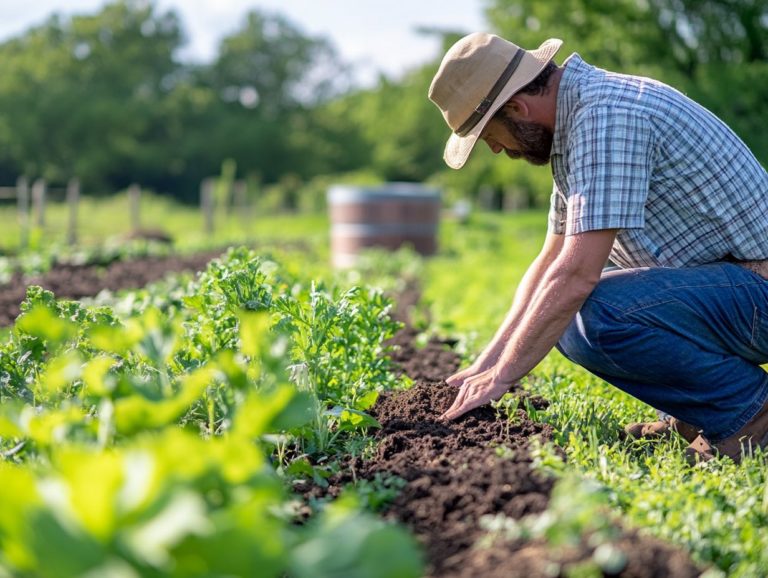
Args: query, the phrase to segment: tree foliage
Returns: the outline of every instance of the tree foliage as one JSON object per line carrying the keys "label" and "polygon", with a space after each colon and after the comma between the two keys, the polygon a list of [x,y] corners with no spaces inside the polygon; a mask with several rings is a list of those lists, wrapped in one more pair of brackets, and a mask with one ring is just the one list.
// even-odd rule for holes
{"label": "tree foliage", "polygon": [[738,64],[765,61],[768,57],[768,4],[762,0],[556,0],[544,3],[531,0],[493,0],[488,3],[487,16],[497,30],[525,47],[535,47],[545,37],[559,37],[567,41],[571,47],[606,68],[616,67],[624,70],[651,63],[682,73],[691,80],[699,67],[708,64]]}
{"label": "tree foliage", "polygon": [[168,91],[175,65],[171,56],[181,43],[180,23],[174,12],[158,13],[151,4],[136,2],[120,2],[106,6],[98,15],[80,16],[67,21],[55,16],[42,25],[0,46],[0,57],[4,69],[0,87],[0,104],[4,160],[30,176],[44,176],[50,179],[63,179],[73,175],[94,175],[117,184],[129,177],[138,167],[153,160],[144,154],[141,144],[153,135],[159,114],[158,103]]}
{"label": "tree foliage", "polygon": [[312,105],[325,101],[343,85],[344,68],[339,62],[334,49],[328,40],[308,37],[283,16],[250,11],[246,16],[243,27],[222,41],[217,58],[210,71],[212,85],[226,101],[239,101],[243,106],[257,108],[265,116],[275,116],[303,105]]}
{"label": "tree foliage", "polygon": [[[245,15],[239,27],[221,41],[216,57],[207,64],[188,64],[177,59],[186,37],[178,15],[146,0],[115,0],[93,13],[67,18],[56,16],[0,45],[0,185],[12,184],[20,174],[32,179],[42,176],[59,183],[77,175],[88,192],[109,192],[134,182],[190,200],[197,199],[201,179],[219,172],[224,160],[233,160],[239,177],[296,190],[309,181],[326,182],[351,172],[385,180],[435,180],[462,197],[488,185],[500,190],[512,188],[545,203],[549,194],[544,171],[479,151],[459,174],[444,167],[442,153],[449,132],[426,92],[444,51],[467,31],[424,28],[417,31],[436,38],[435,60],[396,79],[382,76],[376,85],[365,89],[351,85],[349,71],[328,39],[309,35],[282,15],[253,10]],[[768,2],[761,0],[483,0],[490,29],[529,49],[551,36],[565,39],[565,47],[558,60],[575,50],[592,63],[615,71],[645,74],[669,83],[706,105],[730,124],[764,162],[768,157],[768,137],[754,128],[768,124]]]}
{"label": "tree foliage", "polygon": [[347,74],[328,40],[307,36],[282,16],[252,11],[245,16],[242,26],[222,41],[217,58],[207,66],[184,65],[175,58],[185,39],[181,23],[174,11],[160,12],[153,3],[140,0],[117,0],[94,14],[65,19],[57,16],[0,46],[5,73],[0,81],[0,178],[8,184],[20,174],[62,182],[77,174],[88,190],[113,190],[136,182],[185,197],[195,197],[200,179],[217,172],[224,159],[232,158],[244,174],[253,174],[266,181],[275,181],[294,168],[307,147],[290,133],[291,128],[312,130],[311,109],[346,88]]}

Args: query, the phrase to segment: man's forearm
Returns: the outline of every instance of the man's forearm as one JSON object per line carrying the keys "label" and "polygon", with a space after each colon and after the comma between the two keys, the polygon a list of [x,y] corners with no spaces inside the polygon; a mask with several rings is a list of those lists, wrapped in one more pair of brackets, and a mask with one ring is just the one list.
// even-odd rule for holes
{"label": "man's forearm", "polygon": [[496,356],[495,363],[487,367],[459,373],[449,378],[461,386],[452,406],[441,415],[442,419],[454,419],[493,399],[499,399],[511,386],[534,368],[556,343],[598,282],[616,235],[616,230],[600,230],[571,235],[561,246],[552,245],[552,250],[542,252],[545,256],[531,271],[525,286],[526,298],[517,301],[488,351]]}
{"label": "man's forearm", "polygon": [[513,383],[526,376],[548,353],[555,345],[594,287],[596,280],[582,275],[578,271],[555,264],[543,272],[521,314],[512,327],[507,339],[503,343],[503,348],[495,364],[495,371],[497,378],[509,383]]}

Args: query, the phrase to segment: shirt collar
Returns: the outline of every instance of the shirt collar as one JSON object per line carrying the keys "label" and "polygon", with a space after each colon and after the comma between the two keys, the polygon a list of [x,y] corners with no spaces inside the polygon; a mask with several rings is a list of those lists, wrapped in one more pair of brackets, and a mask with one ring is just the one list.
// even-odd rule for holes
{"label": "shirt collar", "polygon": [[567,137],[570,130],[572,118],[572,113],[578,102],[580,96],[581,82],[593,67],[585,62],[577,53],[574,53],[564,61],[564,70],[558,90],[556,109],[555,127],[551,154],[564,154],[567,144]]}

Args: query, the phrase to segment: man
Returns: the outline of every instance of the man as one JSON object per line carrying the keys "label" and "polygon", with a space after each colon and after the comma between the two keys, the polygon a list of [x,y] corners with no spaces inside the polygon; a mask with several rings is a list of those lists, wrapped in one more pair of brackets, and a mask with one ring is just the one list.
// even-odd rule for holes
{"label": "man", "polygon": [[[428,92],[452,130],[443,158],[454,169],[462,167],[477,141],[482,139],[494,152],[540,164],[551,164],[554,180],[547,236],[542,249],[518,286],[512,307],[489,345],[470,366],[447,379],[459,389],[456,400],[443,417],[450,420],[501,395],[530,372],[555,345],[567,358],[660,411],[666,417],[658,422],[628,425],[627,432],[636,437],[679,431],[690,443],[686,453],[695,460],[724,454],[739,462],[743,449],[768,446],[768,374],[759,365],[768,362],[768,280],[768,229],[768,175],[743,142],[713,114],[670,87],[650,79],[612,73],[589,65],[574,53],[559,67],[551,61],[563,42],[553,38],[530,52],[492,34],[474,33],[458,41],[446,54]],[[602,271],[609,258],[619,268]]]}

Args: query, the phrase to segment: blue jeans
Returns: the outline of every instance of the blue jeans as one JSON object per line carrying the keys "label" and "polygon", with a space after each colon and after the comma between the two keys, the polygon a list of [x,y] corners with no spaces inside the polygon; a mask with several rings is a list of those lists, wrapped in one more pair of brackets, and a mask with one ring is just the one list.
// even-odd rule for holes
{"label": "blue jeans", "polygon": [[768,373],[759,366],[768,362],[768,281],[754,273],[731,263],[719,263],[691,268],[645,268],[607,271],[559,341],[557,347],[563,355],[606,381],[655,408],[702,429],[709,440],[715,443],[735,433],[756,415],[768,398]]}

